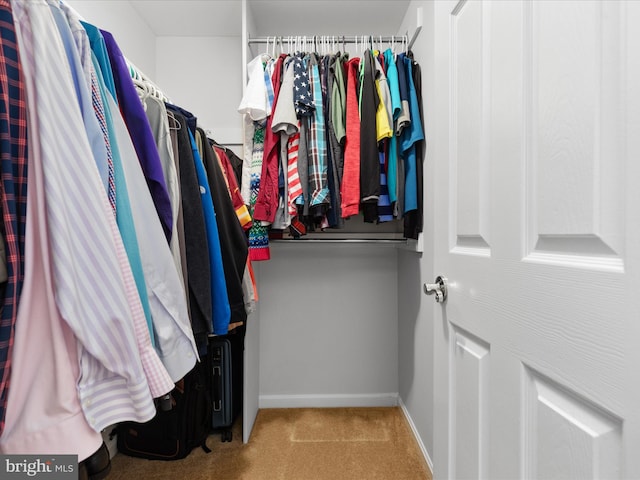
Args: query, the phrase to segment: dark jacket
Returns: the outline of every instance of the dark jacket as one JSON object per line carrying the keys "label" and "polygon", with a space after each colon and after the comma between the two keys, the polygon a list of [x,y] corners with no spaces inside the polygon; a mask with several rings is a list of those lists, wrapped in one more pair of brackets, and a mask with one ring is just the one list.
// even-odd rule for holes
{"label": "dark jacket", "polygon": [[[245,322],[247,317],[245,309],[242,282],[248,254],[248,242],[244,231],[235,212],[224,176],[213,148],[209,142],[205,140],[203,148],[203,161],[206,171],[215,211],[221,250],[229,304],[231,311],[230,323]],[[202,138],[207,139],[204,131],[198,129]]]}

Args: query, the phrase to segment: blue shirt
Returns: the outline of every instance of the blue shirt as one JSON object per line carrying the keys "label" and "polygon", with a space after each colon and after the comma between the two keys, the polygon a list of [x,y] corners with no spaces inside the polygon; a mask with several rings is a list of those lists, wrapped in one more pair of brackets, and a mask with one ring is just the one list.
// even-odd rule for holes
{"label": "blue shirt", "polygon": [[205,169],[193,136],[189,130],[190,138],[200,190],[209,249],[209,254],[211,278],[213,333],[217,335],[223,335],[227,333],[230,321],[231,312],[229,304],[220,243],[214,207]]}
{"label": "blue shirt", "polygon": [[103,134],[95,114],[92,102],[91,93],[85,79],[81,60],[70,28],[65,16],[59,8],[50,6],[51,11],[60,35],[68,61],[75,89],[76,96],[82,115],[84,125],[94,159],[99,172],[102,183],[106,192],[108,188],[108,173],[107,152]]}
{"label": "blue shirt", "polygon": [[406,70],[407,92],[409,103],[411,122],[403,131],[401,137],[401,148],[405,162],[405,198],[404,211],[405,213],[418,208],[417,188],[416,151],[415,144],[424,139],[424,135],[412,72],[412,60],[403,55],[403,62]]}
{"label": "blue shirt", "polygon": [[104,83],[106,88],[117,103],[117,97],[113,75],[104,39],[98,28],[91,24],[81,21],[81,23],[87,33],[92,50],[100,67]]}

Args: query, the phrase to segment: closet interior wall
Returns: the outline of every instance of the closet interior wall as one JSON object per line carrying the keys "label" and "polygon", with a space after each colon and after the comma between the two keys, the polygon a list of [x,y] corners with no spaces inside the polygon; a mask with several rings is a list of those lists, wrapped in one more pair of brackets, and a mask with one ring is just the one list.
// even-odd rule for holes
{"label": "closet interior wall", "polygon": [[[289,407],[385,406],[398,405],[398,252],[396,245],[383,243],[313,243],[300,241],[271,242],[271,260],[254,264],[259,271],[260,305],[260,402],[260,408]],[[253,17],[261,19],[249,34],[249,38],[282,37],[284,50],[288,52],[287,35],[307,36],[307,51],[313,50],[311,36],[334,35],[397,35],[401,18],[395,24],[380,22],[378,6],[390,7],[379,2],[360,15],[359,21],[338,25],[339,19],[334,22],[266,22],[264,2],[249,2],[249,7],[254,6]],[[363,237],[374,238],[382,232],[391,232],[401,225],[352,225],[360,220],[348,220],[345,230],[358,230],[366,232]],[[272,52],[273,44],[250,43],[247,62],[261,53]],[[337,44],[353,56],[362,53],[360,43]],[[337,11],[339,3],[325,2],[323,11]],[[342,2],[345,14],[359,2]],[[312,15],[304,9],[304,15]]]}

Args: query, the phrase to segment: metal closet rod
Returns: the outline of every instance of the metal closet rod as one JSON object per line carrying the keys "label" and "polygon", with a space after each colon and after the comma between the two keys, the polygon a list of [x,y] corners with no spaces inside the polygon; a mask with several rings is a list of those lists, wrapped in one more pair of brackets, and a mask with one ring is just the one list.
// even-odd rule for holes
{"label": "metal closet rod", "polygon": [[330,239],[312,238],[303,238],[296,239],[292,238],[282,239],[271,239],[270,242],[298,244],[309,243],[361,243],[379,243],[396,244],[407,243],[406,239],[374,238],[334,238]]}
{"label": "metal closet rod", "polygon": [[408,34],[395,36],[358,35],[345,36],[345,35],[282,35],[263,37],[249,37],[247,43],[250,44],[267,44],[276,41],[282,43],[289,40],[304,39],[313,43],[314,40],[328,40],[337,44],[351,44],[362,43],[363,38],[367,44],[371,41],[381,43],[390,43],[395,41],[407,43],[407,50],[411,49],[422,27],[419,25],[409,41]]}

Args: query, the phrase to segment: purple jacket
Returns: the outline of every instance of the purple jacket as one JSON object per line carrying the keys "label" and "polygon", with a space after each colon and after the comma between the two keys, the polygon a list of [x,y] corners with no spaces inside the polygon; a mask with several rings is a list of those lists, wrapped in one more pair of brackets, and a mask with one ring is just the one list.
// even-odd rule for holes
{"label": "purple jacket", "polygon": [[127,63],[113,36],[107,31],[101,30],[107,49],[113,73],[120,110],[127,126],[159,217],[168,241],[170,241],[172,233],[172,209],[156,144],[144,108],[131,78]]}

